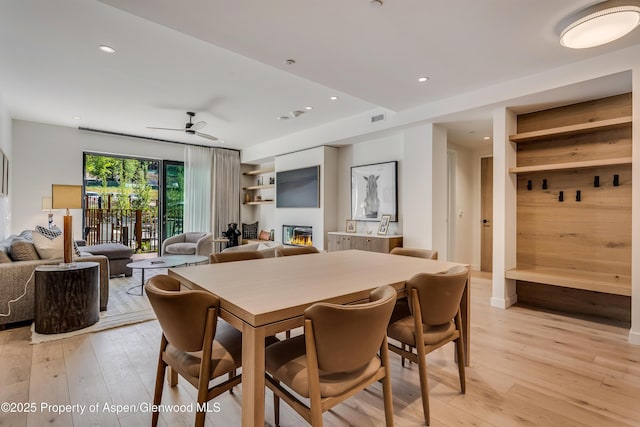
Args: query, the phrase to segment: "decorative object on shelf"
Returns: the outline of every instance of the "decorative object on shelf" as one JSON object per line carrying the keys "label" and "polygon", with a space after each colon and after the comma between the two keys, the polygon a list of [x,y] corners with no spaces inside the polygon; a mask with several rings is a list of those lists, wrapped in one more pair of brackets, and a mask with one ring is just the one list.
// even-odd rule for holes
{"label": "decorative object on shelf", "polygon": [[64,264],[71,264],[73,251],[72,224],[72,217],[69,210],[72,209],[82,209],[82,185],[64,185],[52,184],[52,209],[66,209],[66,214],[64,217],[64,253],[63,251]]}
{"label": "decorative object on shelf", "polygon": [[383,215],[382,215],[380,223],[378,229],[378,235],[386,235],[388,231],[389,225],[391,219],[391,215],[387,214]]}
{"label": "decorative object on shelf", "polygon": [[618,174],[614,174],[613,179],[613,186],[617,187],[618,185],[619,187],[619,176]]}
{"label": "decorative object on shelf", "polygon": [[382,219],[381,212],[390,212],[390,221],[397,221],[397,161],[388,162],[351,167],[351,219],[365,221],[377,221]]}
{"label": "decorative object on shelf", "polygon": [[547,179],[543,179],[542,188],[543,189],[545,190],[549,188],[548,187]]}
{"label": "decorative object on shelf", "polygon": [[356,233],[357,227],[357,221],[355,220],[346,219],[346,232],[349,233]]}
{"label": "decorative object on shelf", "polygon": [[527,183],[527,190],[531,191],[532,189],[532,180],[528,180]]}
{"label": "decorative object on shelf", "polygon": [[269,184],[271,185],[275,184],[275,177],[271,176],[270,178],[269,176]]}
{"label": "decorative object on shelf", "polygon": [[261,195],[255,195],[254,201],[261,201],[262,199]]}
{"label": "decorative object on shelf", "polygon": [[581,192],[582,191],[578,190],[576,192],[576,201],[579,202],[581,201]]}
{"label": "decorative object on shelf", "polygon": [[262,186],[263,184],[263,177],[261,176],[257,178],[257,184],[258,186]]}
{"label": "decorative object on shelf", "polygon": [[564,200],[564,192],[562,191],[559,192],[559,196],[558,198],[559,202],[563,202]]}
{"label": "decorative object on shelf", "polygon": [[599,176],[595,176],[594,179],[594,187],[598,188],[599,186],[600,188],[600,178]]}
{"label": "decorative object on shelf", "polygon": [[244,197],[244,202],[247,203],[251,201],[251,196],[249,192],[245,192]]}

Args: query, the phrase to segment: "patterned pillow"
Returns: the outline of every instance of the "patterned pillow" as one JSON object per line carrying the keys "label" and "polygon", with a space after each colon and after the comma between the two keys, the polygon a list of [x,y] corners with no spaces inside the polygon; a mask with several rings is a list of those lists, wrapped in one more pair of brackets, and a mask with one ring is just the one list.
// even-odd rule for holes
{"label": "patterned pillow", "polygon": [[254,239],[254,240],[258,238],[258,221],[256,221],[256,222],[252,224],[248,224],[242,223],[242,235],[244,239]]}
{"label": "patterned pillow", "polygon": [[[51,240],[52,240],[61,235],[62,235],[62,230],[56,226],[51,229],[41,226],[36,226],[35,231],[46,237]],[[73,241],[73,251],[76,256],[80,257],[80,252],[76,241]]]}

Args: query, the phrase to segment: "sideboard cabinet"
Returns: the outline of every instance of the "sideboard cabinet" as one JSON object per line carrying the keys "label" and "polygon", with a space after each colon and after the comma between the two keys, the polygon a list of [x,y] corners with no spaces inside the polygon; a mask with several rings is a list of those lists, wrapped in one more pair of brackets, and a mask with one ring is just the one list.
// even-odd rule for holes
{"label": "sideboard cabinet", "polygon": [[403,243],[403,235],[395,235],[383,236],[370,234],[358,233],[328,232],[328,251],[336,251],[354,249],[384,253],[389,253],[395,247],[401,247]]}

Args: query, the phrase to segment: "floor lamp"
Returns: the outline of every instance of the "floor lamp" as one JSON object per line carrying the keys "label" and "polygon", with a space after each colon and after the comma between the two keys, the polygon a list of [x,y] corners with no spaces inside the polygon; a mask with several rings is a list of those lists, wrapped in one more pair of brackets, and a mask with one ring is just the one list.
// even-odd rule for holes
{"label": "floor lamp", "polygon": [[82,209],[82,185],[64,185],[52,184],[52,209],[66,209],[66,214],[64,217],[63,249],[64,259],[64,264],[71,264],[73,251],[72,238],[72,218],[69,209]]}

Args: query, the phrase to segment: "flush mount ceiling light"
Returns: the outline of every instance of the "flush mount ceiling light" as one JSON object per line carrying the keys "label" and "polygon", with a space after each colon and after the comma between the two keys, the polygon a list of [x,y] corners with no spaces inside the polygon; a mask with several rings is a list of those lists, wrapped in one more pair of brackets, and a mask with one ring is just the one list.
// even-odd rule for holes
{"label": "flush mount ceiling light", "polygon": [[640,7],[636,5],[629,5],[630,1],[622,2],[609,0],[586,9],[571,17],[571,22],[564,29],[561,34],[561,45],[571,48],[580,49],[598,46],[617,40],[635,29],[640,23]]}
{"label": "flush mount ceiling light", "polygon": [[419,77],[417,80],[418,82],[423,83],[428,81],[429,79],[429,77]]}
{"label": "flush mount ceiling light", "polygon": [[307,110],[311,110],[314,108],[311,106],[306,106],[305,109]]}
{"label": "flush mount ceiling light", "polygon": [[292,118],[296,118],[305,113],[303,112],[305,111],[298,110],[294,110],[289,113]]}
{"label": "flush mount ceiling light", "polygon": [[100,45],[99,48],[102,51],[106,53],[115,53],[115,49],[110,46],[106,45]]}
{"label": "flush mount ceiling light", "polygon": [[382,7],[383,3],[383,0],[372,0],[369,2],[369,6],[372,8],[378,8]]}
{"label": "flush mount ceiling light", "polygon": [[330,96],[330,98],[329,98],[331,101],[335,101],[339,99],[338,96]]}

